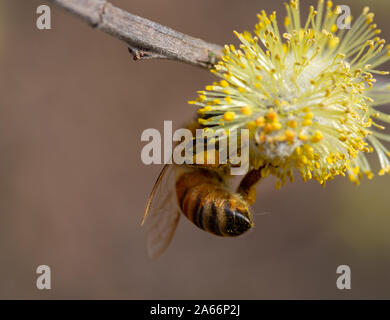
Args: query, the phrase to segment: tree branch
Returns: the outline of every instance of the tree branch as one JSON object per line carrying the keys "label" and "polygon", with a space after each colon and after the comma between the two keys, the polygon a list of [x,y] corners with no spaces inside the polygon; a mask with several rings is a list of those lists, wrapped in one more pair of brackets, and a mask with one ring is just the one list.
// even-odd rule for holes
{"label": "tree branch", "polygon": [[116,7],[104,0],[51,0],[57,4],[83,20],[93,27],[101,30],[120,40],[124,41],[128,45],[130,53],[134,56],[134,60],[159,58],[180,61],[205,68],[209,68],[221,57],[222,47],[218,45],[209,43],[176,31],[167,27],[138,16],[134,15]]}

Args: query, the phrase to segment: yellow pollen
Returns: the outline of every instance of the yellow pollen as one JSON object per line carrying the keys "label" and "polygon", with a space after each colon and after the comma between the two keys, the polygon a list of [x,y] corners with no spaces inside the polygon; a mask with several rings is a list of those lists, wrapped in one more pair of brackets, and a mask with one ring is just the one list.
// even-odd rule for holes
{"label": "yellow pollen", "polygon": [[278,122],[275,122],[271,123],[271,129],[274,131],[280,130],[282,128],[282,124]]}
{"label": "yellow pollen", "polygon": [[293,120],[289,120],[287,123],[287,126],[291,128],[296,128],[298,124],[297,121]]}
{"label": "yellow pollen", "polygon": [[266,134],[271,132],[272,131],[272,127],[270,123],[267,123],[264,127],[264,131]]}
{"label": "yellow pollen", "polygon": [[305,165],[307,165],[309,161],[308,162],[308,158],[304,155],[302,155],[301,158],[301,162]]}
{"label": "yellow pollen", "polygon": [[258,117],[255,121],[256,125],[260,127],[263,127],[265,124],[265,118],[262,116]]}
{"label": "yellow pollen", "polygon": [[198,100],[199,102],[203,102],[206,98],[206,96],[204,95],[199,95]]}
{"label": "yellow pollen", "polygon": [[371,180],[373,177],[374,176],[372,172],[368,170],[364,172],[369,180]]}
{"label": "yellow pollen", "polygon": [[309,120],[313,119],[314,115],[312,112],[308,112],[304,117],[305,120]]}
{"label": "yellow pollen", "polygon": [[268,120],[272,121],[276,121],[278,116],[277,117],[277,113],[271,109],[267,114],[266,116]]}
{"label": "yellow pollen", "polygon": [[225,80],[221,80],[220,83],[221,87],[225,88],[229,86],[229,83]]}
{"label": "yellow pollen", "polygon": [[308,140],[308,136],[302,133],[299,133],[298,138],[299,140],[303,141],[307,141]]}
{"label": "yellow pollen", "polygon": [[286,130],[285,133],[286,140],[290,142],[291,143],[293,143],[296,135],[294,131],[288,130]]}
{"label": "yellow pollen", "polygon": [[252,109],[250,107],[246,106],[242,107],[240,111],[241,111],[242,114],[249,116],[252,114]]}
{"label": "yellow pollen", "polygon": [[323,138],[323,134],[319,131],[315,131],[314,134],[311,139],[312,142],[316,143],[322,140]]}
{"label": "yellow pollen", "polygon": [[340,141],[345,142],[347,139],[348,138],[344,135],[341,135],[339,138]]}
{"label": "yellow pollen", "polygon": [[235,113],[231,111],[226,111],[223,117],[223,119],[226,121],[232,121],[234,119],[235,115]]}

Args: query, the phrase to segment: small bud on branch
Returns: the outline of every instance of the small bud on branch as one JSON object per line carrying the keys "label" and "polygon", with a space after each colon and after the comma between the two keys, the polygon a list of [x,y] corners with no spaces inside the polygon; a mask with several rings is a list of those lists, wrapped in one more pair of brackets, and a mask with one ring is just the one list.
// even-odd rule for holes
{"label": "small bud on branch", "polygon": [[187,35],[176,31],[170,28],[149,20],[132,14],[114,6],[105,0],[53,0],[53,2],[62,7],[83,20],[93,27],[99,29],[108,34],[126,43],[135,60],[146,59],[168,59],[187,63],[205,68],[210,68],[222,54],[222,47]]}

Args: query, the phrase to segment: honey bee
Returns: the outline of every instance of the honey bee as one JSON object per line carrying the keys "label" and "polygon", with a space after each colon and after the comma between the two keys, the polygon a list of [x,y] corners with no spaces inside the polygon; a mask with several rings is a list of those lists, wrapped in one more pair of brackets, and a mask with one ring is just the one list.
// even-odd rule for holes
{"label": "honey bee", "polygon": [[162,170],[151,192],[143,215],[142,224],[148,219],[148,228],[147,245],[148,253],[151,258],[156,258],[162,254],[169,245],[178,224],[181,214],[185,216],[194,224],[201,229],[215,235],[225,237],[235,237],[243,234],[254,226],[250,206],[254,203],[256,196],[255,186],[260,180],[262,167],[248,172],[240,182],[237,188],[233,188],[233,178],[228,172],[229,165],[215,166],[166,164]]}

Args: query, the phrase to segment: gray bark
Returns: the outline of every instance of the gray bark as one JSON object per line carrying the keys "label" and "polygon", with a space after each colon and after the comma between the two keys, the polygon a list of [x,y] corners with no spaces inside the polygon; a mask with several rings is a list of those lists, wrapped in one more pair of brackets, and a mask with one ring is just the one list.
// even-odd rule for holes
{"label": "gray bark", "polygon": [[146,59],[155,59],[153,58],[176,60],[205,68],[209,68],[218,60],[222,53],[222,47],[184,34],[167,27],[141,17],[132,14],[114,6],[105,0],[52,0],[53,2],[62,7],[83,20],[93,27],[99,29],[108,34],[126,43],[135,60]]}

